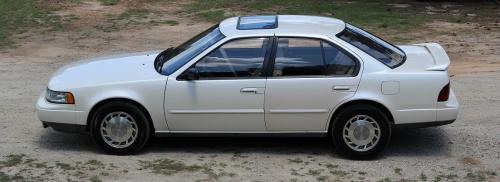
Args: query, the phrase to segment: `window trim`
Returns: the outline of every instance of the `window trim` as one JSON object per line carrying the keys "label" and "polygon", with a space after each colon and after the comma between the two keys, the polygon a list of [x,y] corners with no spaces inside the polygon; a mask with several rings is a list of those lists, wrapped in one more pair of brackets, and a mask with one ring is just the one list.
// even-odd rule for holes
{"label": "window trim", "polygon": [[[267,62],[269,62],[269,58],[272,51],[269,51],[272,47],[274,40],[273,41],[273,36],[251,36],[249,37],[240,37],[229,39],[211,50],[200,58],[193,63],[181,73],[176,76],[176,80],[179,81],[194,81],[215,80],[240,80],[259,79],[266,79],[266,72]],[[266,52],[263,63],[263,70],[260,76],[252,77],[219,77],[207,78],[195,80],[186,80],[181,78],[185,73],[199,62],[201,61],[207,56],[221,47],[230,42],[245,39],[251,39],[253,38],[267,38],[269,41],[266,50]]]}
{"label": "window trim", "polygon": [[[273,36],[273,48],[269,63],[266,67],[267,67],[266,76],[267,79],[275,79],[298,78],[350,78],[357,77],[359,74],[361,66],[361,63],[359,59],[351,53],[335,43],[329,40],[322,38],[313,37],[295,36]],[[274,76],[273,74],[277,50],[278,42],[278,38],[300,38],[305,39],[320,40],[320,46],[322,53],[324,71],[324,75],[308,75],[286,76]],[[323,47],[323,42],[327,43],[331,46],[341,51],[349,57],[355,62],[355,66],[353,74],[348,76],[344,75],[328,75],[326,71],[326,64],[325,55]]]}
{"label": "window trim", "polygon": [[340,37],[341,34],[345,33],[346,30],[347,32],[347,26],[340,32],[335,35],[336,37],[345,42],[351,45],[357,49],[362,51],[363,52],[381,63],[386,66],[392,69],[394,69],[404,64],[407,58],[406,52],[405,52],[399,47],[387,41],[372,33],[360,27],[350,24],[348,25],[350,25],[360,29],[383,41],[388,44],[403,52],[403,60],[399,63],[393,66],[392,67],[384,63],[370,54],[366,51],[357,47],[350,43],[346,41],[341,38]]}

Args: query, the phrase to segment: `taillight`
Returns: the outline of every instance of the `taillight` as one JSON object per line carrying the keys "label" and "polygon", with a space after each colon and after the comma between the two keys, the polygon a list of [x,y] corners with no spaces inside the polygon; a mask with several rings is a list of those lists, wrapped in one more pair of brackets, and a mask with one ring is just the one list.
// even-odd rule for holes
{"label": "taillight", "polygon": [[449,83],[443,87],[440,92],[438,97],[437,101],[440,102],[448,101],[449,97],[450,89],[450,83]]}

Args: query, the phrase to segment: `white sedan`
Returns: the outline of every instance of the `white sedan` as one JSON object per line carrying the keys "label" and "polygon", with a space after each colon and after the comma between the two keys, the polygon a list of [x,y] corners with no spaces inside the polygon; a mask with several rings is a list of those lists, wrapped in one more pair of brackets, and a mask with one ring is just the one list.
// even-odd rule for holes
{"label": "white sedan", "polygon": [[450,86],[448,68],[450,61],[444,49],[435,43],[395,46],[357,27],[337,19],[311,16],[280,15],[276,16],[246,16],[229,18],[206,30],[179,46],[162,51],[140,53],[75,62],[57,70],[37,102],[37,113],[44,126],[64,131],[89,133],[95,143],[111,154],[131,154],[143,148],[151,137],[180,136],[192,135],[203,136],[297,136],[310,135],[322,137],[328,136],[341,153],[354,158],[368,158],[380,153],[389,142],[392,127],[426,127],[452,123],[456,118],[460,106]]}

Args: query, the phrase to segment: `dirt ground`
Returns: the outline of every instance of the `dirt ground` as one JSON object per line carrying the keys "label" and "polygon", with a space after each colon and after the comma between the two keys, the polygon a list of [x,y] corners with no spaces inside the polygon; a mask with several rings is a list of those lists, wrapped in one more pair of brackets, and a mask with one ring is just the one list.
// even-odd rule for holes
{"label": "dirt ground", "polygon": [[335,154],[327,139],[309,138],[178,138],[156,139],[139,155],[129,156],[113,156],[104,154],[84,135],[59,133],[51,129],[44,129],[36,116],[34,104],[41,91],[46,88],[46,84],[51,75],[58,67],[76,60],[95,56],[150,50],[159,50],[176,45],[211,25],[210,23],[201,23],[176,14],[174,6],[169,6],[172,12],[159,18],[178,21],[178,25],[163,24],[151,26],[136,25],[109,32],[98,30],[94,27],[102,25],[103,18],[110,12],[124,12],[124,7],[118,5],[108,9],[93,1],[85,1],[82,5],[65,10],[62,14],[70,12],[80,17],[67,31],[57,32],[34,30],[16,36],[17,48],[0,50],[0,181],[16,180],[23,181],[45,180],[56,181],[197,181],[379,181],[500,181],[500,28],[497,23],[489,26],[471,23],[430,22],[423,30],[406,33],[417,38],[410,42],[437,42],[445,46],[452,59],[450,70],[452,86],[460,101],[461,109],[457,121],[449,125],[432,128],[394,131],[393,140],[380,158],[372,161],[354,161],[345,159]]}

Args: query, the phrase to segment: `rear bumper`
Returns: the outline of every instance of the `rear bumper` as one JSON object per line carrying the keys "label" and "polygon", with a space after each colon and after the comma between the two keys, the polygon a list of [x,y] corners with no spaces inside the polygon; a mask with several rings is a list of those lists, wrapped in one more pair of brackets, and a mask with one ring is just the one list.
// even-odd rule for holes
{"label": "rear bumper", "polygon": [[450,88],[450,91],[449,100],[445,102],[438,102],[437,104],[436,119],[437,121],[454,120],[457,118],[459,110],[459,105],[458,100],[456,97],[455,93]]}
{"label": "rear bumper", "polygon": [[439,121],[429,122],[413,123],[397,124],[393,125],[393,127],[398,128],[422,128],[438,126],[450,124],[454,122],[456,120],[447,120],[445,121]]}
{"label": "rear bumper", "polygon": [[444,125],[453,123],[457,118],[459,110],[459,105],[458,100],[456,96],[452,90],[450,90],[450,95],[448,101],[442,102],[437,102],[436,108],[428,109],[412,109],[398,110],[393,113],[394,115],[395,122],[394,126],[398,128],[418,128],[436,126]]}

